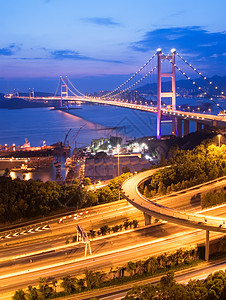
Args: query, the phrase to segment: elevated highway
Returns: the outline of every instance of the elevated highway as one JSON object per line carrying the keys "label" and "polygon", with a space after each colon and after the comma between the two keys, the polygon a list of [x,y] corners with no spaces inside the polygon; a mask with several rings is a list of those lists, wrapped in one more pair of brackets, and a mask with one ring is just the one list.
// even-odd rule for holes
{"label": "elevated highway", "polygon": [[[191,213],[180,211],[164,206],[153,201],[147,198],[140,193],[138,189],[139,185],[150,178],[158,169],[150,170],[140,173],[129,178],[123,183],[122,188],[122,192],[125,198],[133,205],[144,213],[146,224],[150,223],[152,216],[156,218],[180,225],[193,228],[205,230],[206,232],[206,252],[205,257],[207,261],[209,257],[209,231],[222,232],[220,233],[226,234],[226,218],[210,216],[196,213]],[[181,194],[181,199],[183,196]]]}

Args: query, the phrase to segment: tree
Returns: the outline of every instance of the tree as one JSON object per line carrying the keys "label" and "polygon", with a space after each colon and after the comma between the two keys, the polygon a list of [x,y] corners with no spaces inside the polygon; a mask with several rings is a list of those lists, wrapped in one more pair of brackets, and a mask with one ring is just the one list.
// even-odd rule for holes
{"label": "tree", "polygon": [[39,278],[39,293],[41,297],[41,299],[45,299],[49,297],[53,294],[53,291],[52,287],[49,286],[47,282],[47,280],[48,279],[40,277],[42,278]]}
{"label": "tree", "polygon": [[110,230],[110,229],[108,225],[105,225],[100,228],[100,229],[102,236],[107,234]]}
{"label": "tree", "polygon": [[112,227],[112,230],[114,233],[119,231],[120,228],[119,225],[116,225]]}
{"label": "tree", "polygon": [[84,178],[83,182],[84,186],[88,186],[91,185],[91,181],[90,178],[86,177],[88,178]]}
{"label": "tree", "polygon": [[85,277],[87,288],[90,289],[94,288],[99,287],[102,281],[102,277],[103,273],[99,272],[94,272],[87,270],[86,269],[85,274],[86,277]]}
{"label": "tree", "polygon": [[25,296],[25,292],[21,289],[19,289],[16,291],[15,292],[12,298],[15,300],[26,300]]}
{"label": "tree", "polygon": [[37,287],[28,286],[28,290],[26,294],[26,300],[38,300],[38,292],[36,288]]}
{"label": "tree", "polygon": [[55,279],[52,279],[51,283],[54,288],[56,294],[57,280],[58,279],[53,278]]}
{"label": "tree", "polygon": [[165,186],[162,181],[160,181],[158,187],[158,192],[160,195],[164,195],[166,193],[166,189]]}
{"label": "tree", "polygon": [[95,238],[96,234],[96,231],[92,230],[88,231],[90,232],[90,236],[91,238]]}
{"label": "tree", "polygon": [[143,193],[146,198],[148,198],[150,195],[147,184],[144,189],[144,193]]}
{"label": "tree", "polygon": [[76,289],[75,283],[76,285],[76,279],[69,276],[67,276],[63,278],[61,283],[61,287],[65,288],[64,289],[65,294],[69,295],[69,294],[73,293]]}
{"label": "tree", "polygon": [[124,222],[123,227],[124,225],[125,230],[127,230],[129,226],[129,220],[127,218]]}
{"label": "tree", "polygon": [[134,228],[137,228],[138,224],[138,222],[135,218],[132,222]]}
{"label": "tree", "polygon": [[136,263],[135,263],[131,261],[130,260],[127,264],[126,269],[129,273],[130,271],[130,276],[131,278],[134,274],[136,269]]}
{"label": "tree", "polygon": [[10,177],[10,169],[8,168],[6,168],[4,172],[3,176],[8,177]]}

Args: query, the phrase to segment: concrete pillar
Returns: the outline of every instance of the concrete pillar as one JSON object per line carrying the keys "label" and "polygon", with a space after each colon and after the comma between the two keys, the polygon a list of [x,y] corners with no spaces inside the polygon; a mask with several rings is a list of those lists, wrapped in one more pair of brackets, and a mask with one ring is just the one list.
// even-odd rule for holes
{"label": "concrete pillar", "polygon": [[206,230],[206,237],[205,252],[205,260],[208,261],[209,261],[209,230]]}
{"label": "concrete pillar", "polygon": [[188,134],[189,134],[189,120],[185,119],[184,122],[184,136]]}
{"label": "concrete pillar", "polygon": [[196,129],[194,130],[199,131],[202,129],[202,123],[198,122],[196,122]]}
{"label": "concrete pillar", "polygon": [[182,137],[182,119],[178,118],[177,119],[177,135],[178,137]]}
{"label": "concrete pillar", "polygon": [[212,127],[216,127],[217,126],[217,122],[218,121],[214,120],[212,122]]}
{"label": "concrete pillar", "polygon": [[148,215],[149,214],[144,213],[145,225],[146,227],[146,225],[150,225],[151,223],[152,216]]}
{"label": "concrete pillar", "polygon": [[176,117],[172,117],[172,135],[178,136],[177,135],[177,121]]}

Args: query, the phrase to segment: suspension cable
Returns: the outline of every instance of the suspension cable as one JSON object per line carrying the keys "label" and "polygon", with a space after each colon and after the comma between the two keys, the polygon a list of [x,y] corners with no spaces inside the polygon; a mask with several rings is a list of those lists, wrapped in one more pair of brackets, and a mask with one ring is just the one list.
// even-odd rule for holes
{"label": "suspension cable", "polygon": [[175,63],[173,64],[173,63],[166,55],[166,59],[173,65],[175,66],[174,67],[184,76],[194,85],[208,98],[213,102],[222,110],[225,110],[218,104],[220,103],[218,103],[199,86],[197,85],[195,81],[194,81],[181,70]]}
{"label": "suspension cable", "polygon": [[78,90],[71,82],[69,78],[68,79],[68,80],[72,87],[81,95],[85,97],[85,95]]}
{"label": "suspension cable", "polygon": [[135,73],[126,81],[115,89],[107,94],[102,96],[102,97],[106,96],[105,97],[110,95],[112,94],[121,88],[134,78],[136,76],[151,62],[156,55],[156,52],[140,69]]}
{"label": "suspension cable", "polygon": [[210,81],[206,78],[208,77],[203,76],[201,72],[200,72],[189,63],[188,62],[188,61],[183,58],[179,53],[176,53],[179,58],[185,63],[194,71],[199,75],[210,85],[215,89],[219,91],[218,92],[222,95],[224,95],[224,92],[222,91]]}
{"label": "suspension cable", "polygon": [[73,95],[78,97],[79,96],[75,94],[68,86],[65,82],[63,78],[62,77],[62,82],[66,85],[68,89]]}
{"label": "suspension cable", "polygon": [[54,95],[54,97],[55,97],[58,91],[60,83],[60,81],[59,79],[57,88]]}
{"label": "suspension cable", "polygon": [[155,66],[152,70],[147,73],[140,79],[133,84],[129,87],[125,89],[120,91],[116,94],[113,95],[113,97],[114,97],[125,92],[129,90],[145,79],[145,78],[155,71],[157,68],[157,66]]}

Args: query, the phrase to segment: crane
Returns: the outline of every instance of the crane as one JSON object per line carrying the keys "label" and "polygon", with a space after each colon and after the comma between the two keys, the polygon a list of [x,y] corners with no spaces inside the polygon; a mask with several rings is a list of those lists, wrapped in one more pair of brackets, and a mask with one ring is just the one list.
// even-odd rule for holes
{"label": "crane", "polygon": [[70,146],[72,147],[72,146],[75,141],[75,150],[77,147],[76,139],[79,133],[86,124],[86,123],[82,125],[77,132],[74,137],[72,141]]}
{"label": "crane", "polygon": [[69,134],[72,129],[71,127],[66,134],[65,137],[64,142],[64,146],[66,146],[67,138]]}

